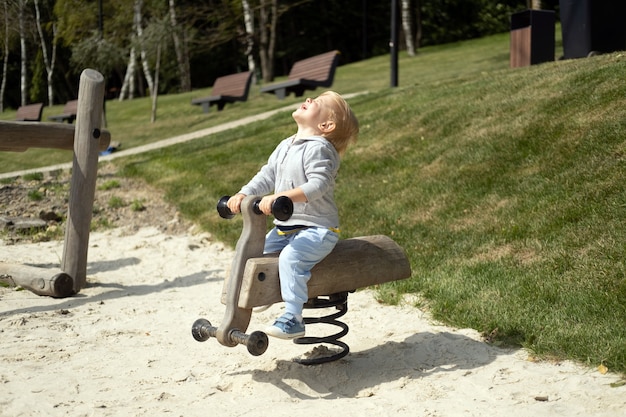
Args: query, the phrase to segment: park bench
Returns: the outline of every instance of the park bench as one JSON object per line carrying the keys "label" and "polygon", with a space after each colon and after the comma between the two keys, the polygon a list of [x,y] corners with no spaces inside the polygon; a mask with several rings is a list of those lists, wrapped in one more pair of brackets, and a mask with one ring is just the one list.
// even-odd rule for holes
{"label": "park bench", "polygon": [[37,121],[35,122],[41,121],[41,119],[43,108],[43,103],[36,103],[28,105],[20,106],[16,113],[16,121]]}
{"label": "park bench", "polygon": [[[348,326],[336,319],[347,313],[347,294],[361,288],[411,277],[410,264],[403,249],[387,236],[376,235],[340,240],[332,252],[311,270],[311,277],[307,285],[309,300],[305,305],[305,309],[334,309],[339,311],[323,317],[304,317],[305,325],[320,323],[341,328],[338,333],[323,337],[302,337],[293,340],[297,344],[328,344],[339,348],[339,352],[328,349],[329,354],[312,358],[296,359],[298,363],[307,365],[324,363],[340,359],[348,354],[350,347],[339,339],[348,333]],[[192,334],[195,339],[202,342],[214,337],[224,346],[233,347],[243,343],[251,354],[257,356],[263,354],[268,346],[268,338],[264,332],[256,331],[250,334],[245,333],[250,322],[253,309],[282,301],[278,271],[278,254],[263,255],[267,223],[258,208],[259,196],[247,196],[242,203],[243,229],[237,245],[229,276],[224,281],[221,301],[226,307],[223,321],[219,327],[212,326],[210,322],[202,317],[192,324]],[[293,209],[293,203],[287,197],[281,197],[273,204],[272,211],[277,219],[284,220],[290,216]],[[228,197],[223,197],[218,204],[218,211],[222,217],[229,218],[233,217],[226,205]]]}
{"label": "park bench", "polygon": [[219,112],[221,111],[227,103],[233,103],[237,101],[245,102],[248,97],[253,72],[248,71],[244,72],[218,77],[213,85],[210,96],[191,100],[193,105],[201,105],[204,113],[208,113],[211,105],[216,104]]}
{"label": "park bench", "polygon": [[335,70],[338,64],[339,56],[339,51],[335,50],[295,62],[290,71],[286,81],[266,86],[261,88],[261,93],[266,93],[275,94],[278,98],[282,100],[292,92],[298,97],[302,96],[306,90],[314,90],[318,87],[331,87],[333,83]]}
{"label": "park bench", "polygon": [[73,123],[76,118],[78,100],[71,100],[67,101],[63,109],[62,114],[54,115],[48,117],[48,119],[53,121],[62,122],[66,121],[69,123]]}

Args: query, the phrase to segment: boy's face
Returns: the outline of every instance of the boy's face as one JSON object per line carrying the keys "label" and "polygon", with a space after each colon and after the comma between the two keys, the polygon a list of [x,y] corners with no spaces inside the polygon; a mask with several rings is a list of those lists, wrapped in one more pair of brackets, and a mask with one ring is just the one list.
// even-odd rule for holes
{"label": "boy's face", "polygon": [[322,125],[328,122],[331,107],[330,106],[329,97],[321,96],[314,99],[307,98],[292,114],[292,116],[298,125],[314,128],[318,128]]}

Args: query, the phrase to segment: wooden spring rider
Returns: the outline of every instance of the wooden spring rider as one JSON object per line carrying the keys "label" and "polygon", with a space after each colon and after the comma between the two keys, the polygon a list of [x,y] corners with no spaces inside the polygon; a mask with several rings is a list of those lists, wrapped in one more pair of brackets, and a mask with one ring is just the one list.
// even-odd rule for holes
{"label": "wooden spring rider", "polygon": [[[347,313],[347,295],[357,289],[390,281],[409,278],[411,274],[410,264],[402,248],[388,237],[380,235],[341,239],[329,255],[312,269],[308,287],[309,300],[304,307],[314,309],[335,307],[337,313],[317,318],[304,317],[305,324],[325,323],[340,327],[341,331],[328,337],[302,337],[293,340],[297,344],[328,344],[340,347],[340,351],[327,356],[295,360],[305,365],[318,364],[340,359],[349,353],[349,346],[338,339],[348,334],[348,326],[336,319]],[[277,254],[263,255],[266,227],[266,219],[258,207],[260,196],[248,196],[242,201],[243,230],[237,243],[229,277],[224,282],[221,302],[227,306],[220,327],[213,327],[208,320],[201,318],[195,321],[192,327],[192,335],[198,341],[205,341],[214,336],[223,346],[233,347],[239,344],[245,344],[250,354],[257,356],[263,354],[268,346],[268,336],[260,331],[245,334],[254,308],[281,302]],[[272,214],[279,220],[288,220],[293,210],[293,203],[287,197],[280,197],[273,203]],[[229,197],[223,197],[218,204],[218,211],[223,218],[234,217],[226,205]]]}

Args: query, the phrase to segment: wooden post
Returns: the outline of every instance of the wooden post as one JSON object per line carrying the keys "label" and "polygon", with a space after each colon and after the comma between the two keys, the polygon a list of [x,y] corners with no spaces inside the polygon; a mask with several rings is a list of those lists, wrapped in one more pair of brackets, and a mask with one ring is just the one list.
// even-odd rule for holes
{"label": "wooden post", "polygon": [[[73,294],[73,280],[69,275],[59,270],[54,270],[32,266],[17,264],[0,263],[0,281],[11,286],[20,286],[36,294],[61,298],[69,296]],[[55,274],[50,278],[46,278],[52,271]]]}
{"label": "wooden post", "polygon": [[[50,148],[66,150],[74,150],[75,125],[55,123],[39,123],[7,121],[0,121],[0,151],[4,151],[23,152],[30,148]],[[99,149],[103,151],[109,147],[110,143],[110,134],[107,130],[102,132],[99,142]]]}
{"label": "wooden post", "polygon": [[74,279],[74,292],[78,293],[86,284],[86,273],[89,236],[97,174],[99,140],[101,133],[102,114],[104,95],[104,77],[96,71],[91,69],[86,69],[81,74],[79,87],[78,104],[74,144],[74,153],[67,222],[66,226],[64,248],[61,269]]}

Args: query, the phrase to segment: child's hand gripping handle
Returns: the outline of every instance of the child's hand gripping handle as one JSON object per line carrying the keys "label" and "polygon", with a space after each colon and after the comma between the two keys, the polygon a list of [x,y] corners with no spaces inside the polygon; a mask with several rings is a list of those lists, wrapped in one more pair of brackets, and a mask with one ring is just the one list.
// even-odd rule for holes
{"label": "child's hand gripping handle", "polygon": [[[285,196],[281,196],[276,199],[272,205],[272,213],[275,218],[282,221],[289,219],[293,213],[293,204],[292,200]],[[224,196],[218,201],[217,210],[220,216],[225,219],[230,219],[236,215],[228,208],[227,203],[231,196]],[[263,214],[258,206],[261,199],[258,199],[254,204],[254,212],[257,214]]]}

